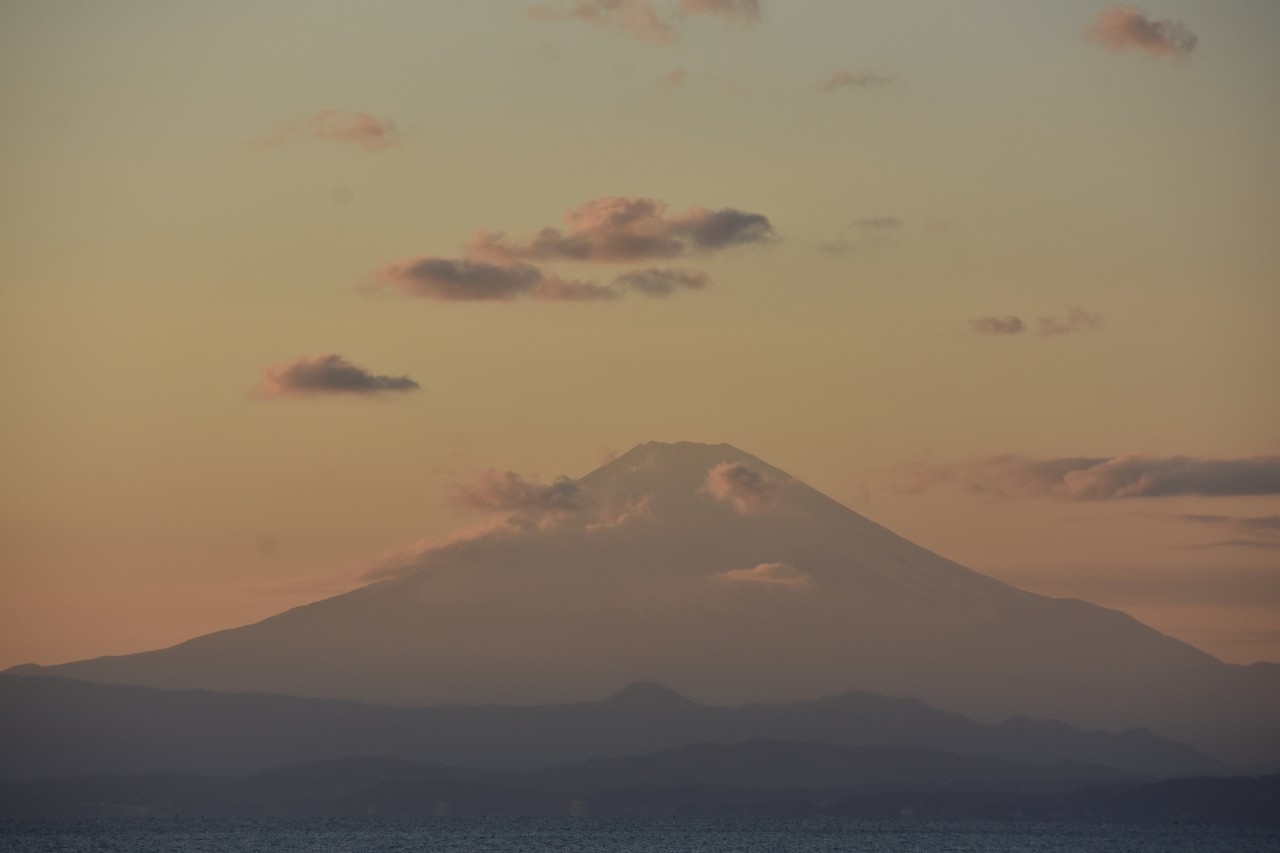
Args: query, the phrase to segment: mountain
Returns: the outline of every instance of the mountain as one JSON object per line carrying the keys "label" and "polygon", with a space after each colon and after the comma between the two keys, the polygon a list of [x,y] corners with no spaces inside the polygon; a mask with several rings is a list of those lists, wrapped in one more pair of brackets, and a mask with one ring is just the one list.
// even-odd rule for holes
{"label": "mountain", "polygon": [[1014,791],[1074,791],[1091,784],[1135,784],[1145,781],[1141,776],[1109,768],[1065,762],[1052,765],[1030,765],[914,747],[842,747],[819,744],[759,740],[735,745],[698,744],[645,756],[599,760],[529,771],[486,771],[391,759],[362,757],[291,765],[242,776],[166,774],[67,777],[0,784],[0,818],[74,816],[109,814],[258,816],[313,816],[363,814],[565,814],[571,801],[584,800],[602,791],[635,788],[726,788],[783,789],[836,788],[874,790],[945,786],[953,790]]}
{"label": "mountain", "polygon": [[991,721],[1019,714],[1119,732],[1139,725],[1238,763],[1264,764],[1280,757],[1280,679],[1274,668],[1231,666],[1120,613],[1084,602],[1033,595],[984,576],[910,543],[771,466],[728,445],[652,444],[641,445],[576,481],[521,491],[525,506],[503,526],[443,543],[384,567],[378,582],[236,629],[218,632],[158,651],[23,670],[109,683],[276,693],[398,704],[562,702],[604,693],[620,683],[650,678],[703,701],[726,703],[778,701],[836,693],[849,688],[910,697]]}
{"label": "mountain", "polygon": [[1016,719],[994,727],[914,701],[854,692],[813,701],[731,708],[698,704],[654,683],[636,683],[601,701],[547,706],[451,706],[408,708],[262,694],[236,694],[91,684],[56,677],[0,675],[0,779],[18,780],[49,776],[157,773],[247,773],[300,762],[373,756],[457,766],[517,769],[646,754],[697,743],[726,744],[762,739],[823,742],[837,746],[911,746],[1041,765],[1075,761],[1158,777],[1227,773],[1229,768],[1202,753],[1138,729],[1124,733],[1084,732],[1057,722]]}
{"label": "mountain", "polygon": [[1138,775],[1112,768],[1066,761],[1053,764],[1020,764],[997,758],[958,755],[940,750],[908,746],[837,746],[829,744],[758,739],[736,744],[693,744],[644,756],[592,760],[572,765],[542,769],[524,773],[524,779],[546,789],[563,790],[585,796],[602,789],[651,786],[672,787],[818,788],[950,785],[956,787],[996,787],[1012,789],[1036,785],[1061,785],[1074,788],[1089,783],[1131,783],[1144,780]]}
{"label": "mountain", "polygon": [[631,815],[835,815],[898,819],[1083,821],[1276,825],[1280,777],[1211,779],[1191,778],[1149,783],[1119,771],[1066,762],[1036,766],[909,747],[834,747],[830,745],[759,740],[733,745],[698,744],[650,755],[523,771],[485,771],[369,757],[297,764],[239,776],[168,774],[69,777],[0,784],[0,819],[140,816],[273,818],[364,817]]}

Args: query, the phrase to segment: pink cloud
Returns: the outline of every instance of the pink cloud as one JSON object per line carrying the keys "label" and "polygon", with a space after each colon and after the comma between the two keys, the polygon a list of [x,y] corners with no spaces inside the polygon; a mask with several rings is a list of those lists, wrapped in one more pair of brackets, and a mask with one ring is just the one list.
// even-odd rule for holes
{"label": "pink cloud", "polygon": [[676,68],[669,72],[659,79],[659,86],[668,89],[680,88],[686,85],[688,76],[686,70],[682,68]]}
{"label": "pink cloud", "polygon": [[710,579],[717,583],[741,584],[798,589],[810,586],[812,582],[812,575],[786,563],[763,563],[754,567],[729,570],[712,575]]}
{"label": "pink cloud", "polygon": [[760,18],[760,9],[759,0],[680,0],[680,11],[687,16],[704,15],[718,18],[727,25],[747,27],[757,23]]}
{"label": "pink cloud", "polygon": [[259,140],[257,144],[270,147],[295,139],[307,139],[332,143],[350,144],[371,152],[382,151],[399,144],[398,133],[391,120],[379,120],[367,113],[332,110],[324,110],[314,114],[293,117],[284,121],[268,136]]}
{"label": "pink cloud", "polygon": [[882,75],[870,70],[864,70],[860,72],[851,72],[847,70],[840,70],[816,84],[813,87],[819,91],[830,92],[845,88],[871,88],[884,86],[892,82],[892,78]]}
{"label": "pink cloud", "polygon": [[1198,38],[1185,24],[1175,21],[1157,21],[1148,17],[1135,7],[1114,6],[1103,11],[1086,33],[1090,40],[1116,51],[1123,51],[1131,48],[1140,50],[1154,57],[1180,56],[1189,54],[1196,45]]}
{"label": "pink cloud", "polygon": [[353,364],[336,353],[303,356],[267,367],[261,375],[259,394],[264,399],[301,398],[325,395],[348,395],[368,397],[383,393],[417,391],[420,387],[418,383],[406,376],[375,375],[364,368]]}
{"label": "pink cloud", "polygon": [[740,514],[757,514],[765,512],[773,508],[779,485],[776,480],[741,463],[724,462],[711,468],[704,482],[703,491],[718,501],[727,505]]}
{"label": "pink cloud", "polygon": [[549,260],[558,259],[585,261],[629,262],[676,257],[691,249],[713,251],[737,245],[767,242],[773,238],[773,229],[766,216],[728,208],[714,211],[697,206],[675,216],[667,216],[667,204],[654,199],[631,197],[603,197],[589,200],[563,215],[568,230],[548,227],[524,239],[511,240],[502,232],[480,230],[474,233],[468,245],[469,253],[474,256],[501,261]]}
{"label": "pink cloud", "polygon": [[602,29],[615,30],[645,42],[656,44],[666,44],[678,39],[678,33],[673,26],[661,17],[651,0],[578,0],[568,3],[563,1],[536,5],[526,8],[526,14],[538,21],[581,21]]}

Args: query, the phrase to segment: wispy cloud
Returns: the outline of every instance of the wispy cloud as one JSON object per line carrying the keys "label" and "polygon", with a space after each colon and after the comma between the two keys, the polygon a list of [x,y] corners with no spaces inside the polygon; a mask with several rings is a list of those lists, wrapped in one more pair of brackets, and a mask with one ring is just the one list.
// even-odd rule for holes
{"label": "wispy cloud", "polygon": [[812,577],[809,573],[785,563],[762,563],[753,567],[729,570],[711,575],[710,581],[720,584],[738,584],[795,589],[805,588],[812,584]]}
{"label": "wispy cloud", "polygon": [[759,0],[680,0],[679,9],[686,16],[702,15],[716,17],[728,26],[747,27],[754,25],[760,18],[760,7]]}
{"label": "wispy cloud", "polygon": [[975,333],[985,335],[1010,335],[1019,334],[1026,330],[1026,325],[1020,317],[1009,315],[1003,316],[990,316],[972,319],[968,322]]}
{"label": "wispy cloud", "polygon": [[474,233],[468,245],[469,255],[501,262],[565,260],[614,262],[624,263],[673,258],[691,250],[714,251],[740,245],[769,242],[774,236],[772,225],[764,215],[728,208],[717,210],[695,207],[676,215],[667,216],[667,204],[654,199],[631,197],[604,197],[589,200],[563,215],[568,230],[546,227],[530,237],[512,240],[504,232],[481,230]]}
{"label": "wispy cloud", "polygon": [[450,495],[451,503],[462,508],[488,512],[565,512],[583,509],[582,496],[576,482],[566,477],[559,477],[549,484],[529,480],[514,472],[490,470],[482,473],[471,482],[456,485]]}
{"label": "wispy cloud", "polygon": [[1177,21],[1152,19],[1133,6],[1114,6],[1103,11],[1086,33],[1090,40],[1116,51],[1134,49],[1142,51],[1153,57],[1183,56],[1189,54],[1196,46],[1198,38],[1185,24]]}
{"label": "wispy cloud", "polygon": [[684,87],[687,82],[688,76],[685,68],[676,68],[664,75],[659,80],[659,86],[666,89],[672,89]]}
{"label": "wispy cloud", "polygon": [[1225,548],[1239,548],[1257,550],[1280,550],[1280,541],[1238,538],[1234,539],[1216,541],[1178,546],[1180,550],[1195,550]]}
{"label": "wispy cloud", "polygon": [[510,301],[521,298],[565,302],[612,302],[632,292],[652,299],[668,297],[679,291],[701,289],[707,286],[710,278],[702,272],[667,269],[649,269],[632,271],[618,276],[608,285],[559,277],[531,264],[519,262],[498,263],[434,257],[426,257],[384,265],[371,276],[366,289],[392,289],[405,295],[447,302]]}
{"label": "wispy cloud", "polygon": [[1180,546],[1183,549],[1236,548],[1262,550],[1280,550],[1280,515],[1254,516],[1233,516],[1213,514],[1189,514],[1183,513],[1172,517],[1193,524],[1238,534],[1237,538]]}
{"label": "wispy cloud", "polygon": [[661,16],[651,0],[575,0],[569,3],[561,1],[534,5],[526,8],[526,14],[537,21],[580,21],[602,29],[618,31],[644,42],[656,44],[667,44],[678,39],[678,31]]}
{"label": "wispy cloud", "polygon": [[885,86],[894,81],[890,77],[868,69],[857,72],[846,70],[840,70],[835,72],[828,77],[814,84],[813,88],[818,91],[825,92],[833,92],[841,89],[854,88],[875,88]]}
{"label": "wispy cloud", "polygon": [[653,298],[665,297],[681,290],[696,290],[705,288],[710,280],[703,272],[667,269],[645,269],[624,273],[614,280],[614,287],[626,289]]}
{"label": "wispy cloud", "polygon": [[[1103,316],[1098,312],[1089,310],[1078,306],[1068,305],[1065,315],[1053,315],[1038,318],[1038,336],[1043,337],[1064,336],[1087,330],[1094,330],[1103,326]],[[1027,325],[1020,316],[1013,315],[993,315],[968,320],[971,330],[979,334],[993,336],[1020,334],[1027,330]]]}
{"label": "wispy cloud", "polygon": [[1069,335],[1081,331],[1098,329],[1103,323],[1102,314],[1074,305],[1068,305],[1065,316],[1051,316],[1038,318],[1038,334],[1043,337]]}
{"label": "wispy cloud", "polygon": [[254,141],[258,147],[273,147],[292,140],[307,140],[352,145],[370,152],[384,151],[399,144],[399,136],[395,125],[389,120],[380,120],[367,113],[335,110],[324,110],[313,114],[291,117],[281,123],[269,134]]}
{"label": "wispy cloud", "polygon": [[425,257],[385,265],[374,273],[370,285],[375,288],[388,287],[407,295],[447,302],[482,301],[510,301],[521,297],[554,301],[609,301],[619,297],[618,291],[589,282],[562,279],[530,264],[520,263],[497,264],[461,259]]}
{"label": "wispy cloud", "polygon": [[765,512],[773,508],[779,485],[776,480],[741,463],[723,462],[710,469],[704,481],[703,491],[718,501],[730,507],[739,514],[757,514]]}
{"label": "wispy cloud", "polygon": [[1162,458],[1143,456],[1036,458],[1007,454],[961,465],[915,466],[904,472],[910,482],[900,490],[910,493],[924,491],[943,484],[956,484],[970,491],[1008,498],[1045,497],[1075,501],[1088,501],[1192,495],[1211,497],[1226,496],[1251,496],[1280,494],[1280,456],[1264,456],[1235,459],[1218,459],[1182,456]]}
{"label": "wispy cloud", "polygon": [[897,217],[887,216],[877,216],[860,219],[857,224],[860,228],[880,231],[897,230],[903,226],[903,221]]}
{"label": "wispy cloud", "polygon": [[682,18],[705,16],[717,18],[729,28],[748,28],[760,19],[759,0],[679,0],[662,4],[653,0],[554,0],[527,7],[525,13],[534,20],[547,22],[564,21],[580,21],[603,30],[611,30],[650,44],[667,45],[679,40],[680,32],[675,22]]}
{"label": "wispy cloud", "polygon": [[259,396],[266,399],[303,398],[327,395],[347,395],[369,397],[380,394],[415,391],[421,388],[417,382],[406,376],[376,375],[336,354],[319,354],[303,356],[267,367],[260,377]]}
{"label": "wispy cloud", "polygon": [[1177,518],[1191,523],[1227,527],[1242,531],[1263,531],[1280,535],[1280,515],[1254,516],[1233,516],[1209,514],[1178,514]]}

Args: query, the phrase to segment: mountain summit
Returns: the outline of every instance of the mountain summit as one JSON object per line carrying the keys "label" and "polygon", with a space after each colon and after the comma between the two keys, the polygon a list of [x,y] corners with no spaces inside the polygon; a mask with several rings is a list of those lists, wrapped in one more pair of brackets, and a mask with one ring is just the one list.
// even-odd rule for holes
{"label": "mountain summit", "polygon": [[1280,757],[1280,681],[1270,669],[1231,666],[1117,612],[1080,601],[1048,598],[1018,590],[916,546],[773,467],[729,445],[651,443],[639,446],[575,481],[559,480],[545,500],[527,500],[500,526],[409,555],[381,570],[382,581],[239,628],[207,635],[167,649],[43,668],[51,673],[101,682],[280,693],[404,704],[563,702],[608,693],[637,680],[654,679],[699,702],[785,701],[858,689],[919,698],[937,706],[993,720],[1017,714],[1115,730],[1141,725],[1239,761]]}

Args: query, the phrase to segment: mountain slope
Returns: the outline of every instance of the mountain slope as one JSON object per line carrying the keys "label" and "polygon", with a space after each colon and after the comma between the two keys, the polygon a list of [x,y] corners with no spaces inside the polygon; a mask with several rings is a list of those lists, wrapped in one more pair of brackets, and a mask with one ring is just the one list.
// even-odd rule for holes
{"label": "mountain slope", "polygon": [[1280,680],[1269,669],[1234,667],[1113,611],[1082,602],[1032,595],[981,575],[909,543],[758,459],[726,445],[644,444],[575,482],[554,508],[518,513],[501,529],[430,549],[403,563],[386,580],[240,628],[211,634],[165,650],[46,668],[51,673],[103,682],[270,692],[404,704],[551,702],[602,694],[619,682],[652,678],[706,702],[777,701],[858,688],[920,699],[990,720],[1018,714],[1116,730],[1142,725],[1238,761],[1280,756]]}

